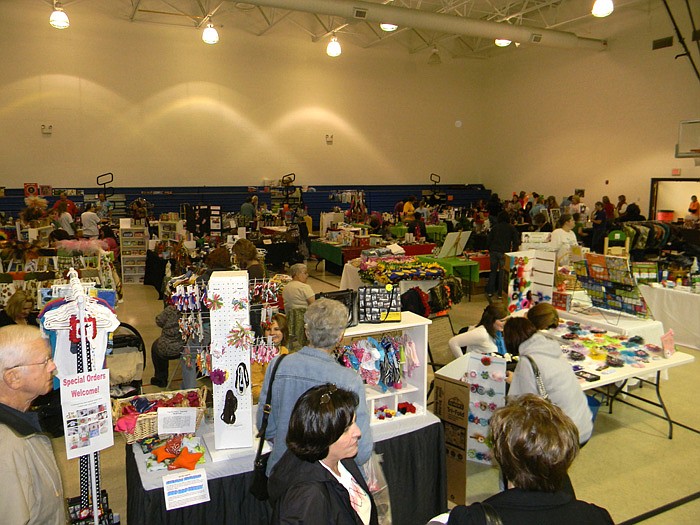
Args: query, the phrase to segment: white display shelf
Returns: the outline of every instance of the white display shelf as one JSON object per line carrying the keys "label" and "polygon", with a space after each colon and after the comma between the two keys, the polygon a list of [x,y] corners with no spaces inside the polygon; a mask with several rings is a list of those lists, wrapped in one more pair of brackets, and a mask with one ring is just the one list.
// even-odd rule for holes
{"label": "white display shelf", "polygon": [[[412,312],[402,312],[402,318],[400,322],[390,323],[364,323],[346,329],[344,343],[369,336],[379,339],[384,333],[396,333],[407,334],[415,344],[419,361],[419,365],[412,371],[410,377],[405,373],[402,378],[402,388],[398,389],[390,388],[384,393],[379,386],[365,385],[366,398],[373,425],[382,424],[405,417],[424,414],[426,405],[428,326],[433,322]],[[410,402],[416,409],[416,414],[402,415],[390,419],[380,420],[374,416],[375,408],[386,405],[390,410],[397,410],[398,405],[403,402]]]}
{"label": "white display shelf", "polygon": [[121,258],[122,274],[122,283],[143,283],[145,273],[148,233],[146,227],[132,227],[130,228],[120,228],[120,235]]}

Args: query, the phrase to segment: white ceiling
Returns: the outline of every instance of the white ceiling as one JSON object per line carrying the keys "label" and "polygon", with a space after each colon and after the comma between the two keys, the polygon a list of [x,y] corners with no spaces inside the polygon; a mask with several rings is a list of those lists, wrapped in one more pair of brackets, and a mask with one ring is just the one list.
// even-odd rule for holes
{"label": "white ceiling", "polygon": [[[619,24],[604,23],[589,13],[594,0],[364,0],[360,2],[345,0],[255,0],[251,3],[228,0],[65,0],[62,5],[70,17],[71,9],[88,8],[107,16],[135,22],[200,27],[212,22],[224,39],[231,29],[248,32],[263,38],[291,31],[301,32],[314,42],[326,42],[334,32],[344,46],[367,48],[382,46],[400,47],[408,53],[425,53],[428,57],[435,46],[442,55],[448,54],[451,59],[470,58],[488,58],[499,53],[513,52],[515,45],[500,49],[494,45],[492,36],[479,35],[467,28],[456,30],[452,27],[434,27],[449,18],[457,17],[491,23],[509,24],[541,33],[551,34],[554,40],[545,39],[539,44],[532,43],[532,35],[523,37],[522,45],[555,45],[560,36],[572,38],[572,33],[580,37],[561,47],[573,47],[583,44],[590,47],[603,44]],[[402,10],[399,15],[411,9],[414,22],[392,33],[382,32],[377,21],[361,20],[351,16],[338,16],[338,8],[364,4]],[[615,0],[616,9],[613,15],[619,22],[623,17],[661,5],[661,0]],[[415,20],[416,11],[423,18],[431,17],[431,24]],[[280,3],[287,6],[294,6],[294,10],[279,7]]]}

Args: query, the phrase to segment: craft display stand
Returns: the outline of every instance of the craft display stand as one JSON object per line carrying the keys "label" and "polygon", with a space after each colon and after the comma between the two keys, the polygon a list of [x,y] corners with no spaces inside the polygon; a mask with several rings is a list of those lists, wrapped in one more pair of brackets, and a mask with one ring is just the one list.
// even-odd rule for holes
{"label": "craft display stand", "polygon": [[554,276],[556,268],[556,256],[554,252],[539,250],[526,250],[515,252],[505,253],[506,258],[508,309],[511,313],[528,308],[541,301],[550,302],[554,291]]}
{"label": "craft display stand", "polygon": [[[114,314],[105,319],[97,319],[91,314],[87,313],[86,304],[89,299],[75,269],[71,268],[68,273],[70,281],[70,292],[67,298],[67,303],[75,303],[75,313],[71,316],[64,316],[59,319],[50,317],[52,312],[46,313],[42,320],[44,327],[49,330],[60,329],[77,329],[76,337],[80,342],[80,349],[76,354],[76,365],[77,373],[91,372],[102,368],[102,362],[97,362],[95,348],[87,341],[96,340],[88,335],[88,323],[95,332],[99,329],[113,329],[119,324]],[[92,507],[92,516],[95,525],[101,522],[99,504],[101,499],[100,460],[100,452],[80,456],[80,506],[83,510]],[[77,319],[77,326],[71,328],[73,319]],[[101,509],[106,513],[107,509]]]}
{"label": "craft display stand", "polygon": [[244,448],[251,447],[253,442],[252,396],[250,385],[250,351],[254,337],[250,325],[250,309],[248,275],[247,271],[219,271],[212,274],[209,280],[207,294],[210,307],[211,339],[210,347],[212,366],[211,373],[217,370],[222,371],[225,379],[221,384],[213,383],[213,403],[215,431],[215,449],[221,449],[239,447]]}
{"label": "craft display stand", "polygon": [[[365,385],[365,393],[369,412],[372,416],[371,425],[381,425],[391,420],[380,420],[374,416],[376,408],[385,405],[392,410],[397,410],[399,403],[406,402],[413,404],[416,409],[416,415],[424,414],[426,410],[427,360],[427,340],[428,326],[433,322],[412,312],[403,311],[401,315],[401,322],[395,323],[362,323],[346,329],[344,337],[345,340],[358,339],[388,332],[398,332],[408,335],[414,342],[419,359],[419,366],[415,368],[410,376],[406,375],[402,378],[402,388],[398,389],[390,388],[385,392],[377,386]],[[413,417],[409,415],[400,417],[399,419]]]}
{"label": "craft display stand", "polygon": [[593,306],[603,309],[633,315],[644,318],[649,317],[649,311],[642,295],[632,274],[628,259],[624,257],[586,253],[583,261],[576,262],[574,266],[577,278],[591,300]]}

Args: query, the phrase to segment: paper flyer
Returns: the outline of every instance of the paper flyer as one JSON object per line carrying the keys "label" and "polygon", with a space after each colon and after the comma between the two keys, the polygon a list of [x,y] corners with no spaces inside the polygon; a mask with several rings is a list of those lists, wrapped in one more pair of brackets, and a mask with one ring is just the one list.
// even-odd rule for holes
{"label": "paper flyer", "polygon": [[206,472],[203,468],[183,473],[176,473],[164,476],[162,477],[164,491],[166,510],[171,510],[210,501]]}
{"label": "paper flyer", "polygon": [[61,397],[64,425],[67,458],[71,459],[95,452],[113,446],[113,439],[109,372],[108,368],[97,371],[67,376],[61,379]]}

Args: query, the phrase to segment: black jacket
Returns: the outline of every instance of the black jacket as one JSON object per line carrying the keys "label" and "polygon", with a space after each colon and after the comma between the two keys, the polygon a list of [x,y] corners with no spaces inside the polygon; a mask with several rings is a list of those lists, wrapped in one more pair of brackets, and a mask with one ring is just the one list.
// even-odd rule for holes
{"label": "black jacket", "polygon": [[504,253],[516,251],[520,245],[520,234],[514,226],[507,222],[500,222],[491,228],[488,235],[488,249],[492,252]]}
{"label": "black jacket", "polygon": [[[613,521],[607,510],[592,504],[577,500],[570,494],[563,492],[552,493],[528,491],[517,489],[508,489],[489,498],[484,502],[491,505],[500,516],[504,525],[575,525],[613,525]],[[483,525],[485,521],[484,513],[480,505],[472,505],[468,507],[458,506],[453,509],[450,514],[448,525]]]}
{"label": "black jacket", "polygon": [[[288,450],[274,467],[268,482],[269,501],[273,508],[272,524],[341,525],[362,525],[362,521],[352,507],[347,490],[318,462],[308,462],[300,459]],[[341,462],[368,495],[372,504],[371,525],[378,525],[377,510],[367,485],[358,467],[353,459],[346,459]]]}

